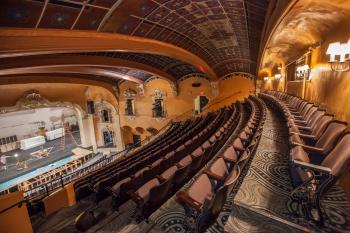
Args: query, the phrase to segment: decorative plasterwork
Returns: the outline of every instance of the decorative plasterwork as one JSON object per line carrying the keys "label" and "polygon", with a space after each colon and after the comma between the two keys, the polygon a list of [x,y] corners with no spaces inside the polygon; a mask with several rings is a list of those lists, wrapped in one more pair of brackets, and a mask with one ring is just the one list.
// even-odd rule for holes
{"label": "decorative plasterwork", "polygon": [[186,79],[195,77],[198,78],[202,78],[206,80],[210,80],[205,76],[200,74],[188,74],[190,75],[186,75],[180,78],[178,82],[181,82],[186,80]]}
{"label": "decorative plasterwork", "polygon": [[137,92],[129,88],[124,92],[124,97],[127,99],[136,99]]}
{"label": "decorative plasterwork", "polygon": [[156,76],[152,76],[152,77],[147,79],[143,84],[144,84],[144,86],[148,85],[150,82],[158,79],[162,79],[160,77]]}
{"label": "decorative plasterwork", "polygon": [[119,98],[120,94],[120,90],[118,85],[114,86],[113,85],[113,90],[116,97]]}
{"label": "decorative plasterwork", "polygon": [[145,95],[145,93],[144,86],[145,88],[144,84],[141,84],[137,85],[136,89],[137,87],[137,91],[139,95],[140,96],[144,97]]}
{"label": "decorative plasterwork", "polygon": [[118,108],[114,107],[112,104],[105,100],[101,99],[99,100],[95,100],[94,103],[95,109],[97,112],[101,112],[102,110],[106,110],[110,111],[113,115],[116,114],[117,116],[118,112]]}
{"label": "decorative plasterwork", "polygon": [[177,96],[178,96],[178,84],[176,83],[170,82],[171,90],[172,88],[172,93],[174,97]]}
{"label": "decorative plasterwork", "polygon": [[256,77],[253,75],[248,73],[242,72],[235,72],[228,74],[224,76],[221,79],[220,77],[220,81],[223,80],[225,80],[237,77],[243,77],[245,78],[254,80]]}
{"label": "decorative plasterwork", "polygon": [[154,100],[159,99],[165,99],[166,97],[166,92],[163,91],[157,88],[155,89],[154,90],[152,95],[152,99]]}
{"label": "decorative plasterwork", "polygon": [[150,82],[155,80],[160,79],[164,80],[168,82],[172,90],[173,96],[178,96],[178,86],[176,82],[173,82],[169,80],[161,78],[161,77],[156,76],[152,76],[152,77],[148,79],[144,82],[144,86],[148,85]]}
{"label": "decorative plasterwork", "polygon": [[31,109],[42,108],[57,107],[76,108],[76,106],[69,102],[51,102],[42,96],[41,95],[38,90],[32,90],[27,91],[19,100],[18,98],[18,100],[14,106],[8,107],[0,107],[0,114],[25,110]]}
{"label": "decorative plasterwork", "polygon": [[167,94],[166,92],[161,90],[157,88],[153,90],[152,98],[153,102],[153,104],[155,103],[157,99],[159,99],[163,100],[163,108],[164,116],[162,117],[155,117],[156,120],[161,121],[165,119],[166,119],[167,114],[166,105],[166,98]]}

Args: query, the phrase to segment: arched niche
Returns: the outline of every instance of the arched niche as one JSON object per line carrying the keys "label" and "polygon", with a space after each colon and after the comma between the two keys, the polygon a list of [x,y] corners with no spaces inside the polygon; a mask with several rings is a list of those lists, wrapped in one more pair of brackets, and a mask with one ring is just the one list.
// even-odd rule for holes
{"label": "arched niche", "polygon": [[167,114],[166,103],[166,92],[160,89],[157,88],[153,90],[152,97],[152,114],[153,118],[166,118]]}
{"label": "arched niche", "polygon": [[130,88],[129,88],[125,90],[123,94],[125,99],[125,104],[124,115],[130,118],[134,118],[136,115],[136,100],[137,92],[134,90]]}

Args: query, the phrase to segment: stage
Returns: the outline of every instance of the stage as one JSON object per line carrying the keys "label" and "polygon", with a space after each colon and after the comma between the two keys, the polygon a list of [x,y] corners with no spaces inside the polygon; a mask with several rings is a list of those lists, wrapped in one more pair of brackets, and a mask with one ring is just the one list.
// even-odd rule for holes
{"label": "stage", "polygon": [[[69,136],[65,136],[65,149],[63,152],[61,149],[61,138],[56,139],[51,141],[47,141],[43,146],[43,149],[53,147],[51,151],[47,157],[38,158],[31,155],[30,154],[41,149],[41,147],[36,147],[26,150],[21,150],[19,149],[3,153],[5,155],[11,157],[7,157],[7,170],[0,170],[0,185],[5,182],[15,178],[34,171],[40,168],[58,161],[63,164],[70,161],[69,157],[72,155],[72,149],[77,147],[73,142]],[[18,158],[20,162],[26,161],[28,168],[26,169],[18,170],[16,165],[17,161],[14,155],[18,153]],[[79,131],[72,133],[79,146],[81,142],[80,139],[80,135]],[[62,159],[67,158],[67,161]]]}

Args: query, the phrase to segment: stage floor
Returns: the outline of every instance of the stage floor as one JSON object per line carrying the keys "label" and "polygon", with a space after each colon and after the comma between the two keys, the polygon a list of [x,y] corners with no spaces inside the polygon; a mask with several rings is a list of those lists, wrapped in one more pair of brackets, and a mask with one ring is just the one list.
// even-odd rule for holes
{"label": "stage floor", "polygon": [[[65,151],[61,151],[61,138],[46,142],[43,146],[45,150],[45,148],[53,147],[48,157],[42,158],[37,158],[29,154],[41,149],[37,147],[30,149],[24,151],[19,149],[4,153],[7,156],[12,156],[7,158],[7,170],[0,170],[0,184],[14,178],[30,172],[44,166],[55,162],[71,155],[72,155],[71,150],[77,147],[71,140],[70,136],[66,136],[65,141],[66,139],[66,147]],[[17,170],[16,164],[16,160],[13,155],[17,153],[20,162],[27,161],[28,169]],[[74,137],[79,145],[81,144],[80,135],[79,131],[73,133]]]}

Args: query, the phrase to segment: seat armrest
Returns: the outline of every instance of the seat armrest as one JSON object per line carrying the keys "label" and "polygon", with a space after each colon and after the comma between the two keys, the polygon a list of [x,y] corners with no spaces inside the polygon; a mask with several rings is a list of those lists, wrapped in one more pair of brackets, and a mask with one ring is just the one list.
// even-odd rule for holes
{"label": "seat armrest", "polygon": [[176,194],[176,195],[178,199],[181,203],[185,203],[189,205],[199,211],[201,210],[202,206],[203,205],[190,197],[188,195],[185,191],[181,191]]}
{"label": "seat armrest", "polygon": [[305,126],[296,126],[300,129],[298,130],[303,130],[311,132],[312,131],[311,127]]}
{"label": "seat armrest", "polygon": [[300,136],[298,137],[309,139],[316,140],[316,137],[314,135],[310,135],[294,132],[289,133],[292,134]]}
{"label": "seat armrest", "polygon": [[105,190],[113,196],[116,197],[119,195],[115,192],[114,192],[110,186],[106,186],[108,187],[105,187]]}
{"label": "seat armrest", "polygon": [[143,199],[141,198],[132,191],[127,191],[127,193],[137,204],[141,204],[143,203]]}
{"label": "seat armrest", "polygon": [[307,121],[303,120],[294,120],[294,124],[295,122],[298,126],[298,124],[302,124],[306,125],[307,123]]}
{"label": "seat armrest", "polygon": [[309,170],[317,171],[329,174],[332,174],[332,170],[330,168],[322,166],[312,164],[303,162],[298,160],[293,160],[293,164],[299,167],[305,168]]}
{"label": "seat armrest", "polygon": [[161,183],[165,181],[167,180],[165,179],[159,175],[156,175],[156,177]]}
{"label": "seat armrest", "polygon": [[209,170],[205,170],[204,173],[205,174],[209,175],[208,176],[217,180],[220,181],[224,180],[225,177],[220,176],[214,173]]}
{"label": "seat armrest", "polygon": [[295,142],[294,143],[293,141],[292,146],[300,146],[305,150],[308,152],[315,152],[321,154],[323,154],[324,150],[321,148],[310,146],[302,144]]}

